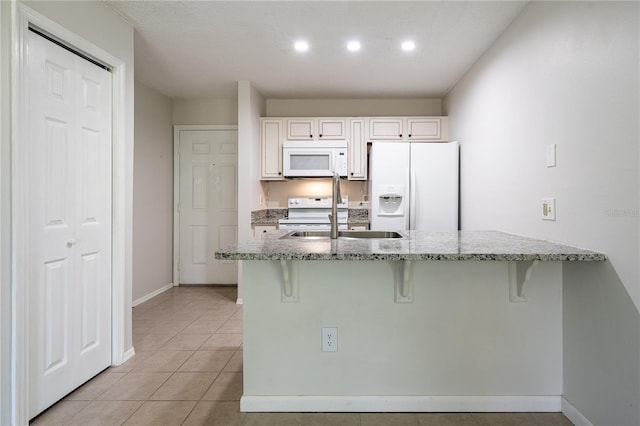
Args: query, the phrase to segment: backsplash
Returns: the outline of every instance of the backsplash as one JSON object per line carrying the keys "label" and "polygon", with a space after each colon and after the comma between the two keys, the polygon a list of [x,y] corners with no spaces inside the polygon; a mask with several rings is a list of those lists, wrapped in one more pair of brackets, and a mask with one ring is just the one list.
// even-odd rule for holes
{"label": "backsplash", "polygon": [[[317,178],[311,179],[290,179],[282,181],[263,182],[263,190],[266,197],[266,206],[269,208],[287,208],[288,197],[293,196],[324,196],[331,195],[331,179]],[[367,201],[368,181],[350,181],[342,179],[340,182],[341,188],[341,193],[348,196],[350,206],[358,206],[360,202]]]}
{"label": "backsplash", "polygon": [[[272,224],[277,225],[279,219],[288,217],[288,209],[278,208],[268,208],[266,209],[256,210],[251,212],[251,223],[256,224],[267,225]],[[351,224],[369,224],[369,211],[365,202],[363,206],[348,209],[348,222]]]}
{"label": "backsplash", "polygon": [[251,223],[272,224],[277,224],[279,219],[288,217],[288,209],[284,208],[269,208],[253,211],[251,213]]}

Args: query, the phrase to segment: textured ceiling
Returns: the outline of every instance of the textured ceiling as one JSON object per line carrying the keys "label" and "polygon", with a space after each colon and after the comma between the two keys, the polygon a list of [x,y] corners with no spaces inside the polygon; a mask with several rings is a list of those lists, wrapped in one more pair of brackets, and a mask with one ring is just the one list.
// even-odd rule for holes
{"label": "textured ceiling", "polygon": [[[136,80],[168,96],[178,98],[237,97],[237,80],[248,80],[267,98],[440,98],[447,92],[517,16],[527,2],[493,1],[446,2],[426,1],[256,1],[105,1],[114,11],[135,26],[135,66]],[[311,48],[302,55],[293,49],[293,42],[300,38],[307,39]],[[414,52],[402,52],[398,46],[407,37],[415,40],[417,46]],[[362,49],[355,53],[346,50],[345,45],[352,37],[361,40]]]}

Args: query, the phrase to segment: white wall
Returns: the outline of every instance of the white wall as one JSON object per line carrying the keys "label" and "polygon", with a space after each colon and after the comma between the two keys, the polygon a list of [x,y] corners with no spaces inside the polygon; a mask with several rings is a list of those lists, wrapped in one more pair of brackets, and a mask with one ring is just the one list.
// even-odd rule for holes
{"label": "white wall", "polygon": [[250,95],[250,105],[249,117],[244,117],[249,119],[251,124],[251,131],[250,136],[251,140],[250,147],[250,154],[251,186],[250,188],[251,200],[250,206],[252,211],[263,207],[261,200],[265,199],[262,186],[260,180],[261,173],[260,168],[261,161],[260,142],[261,130],[259,121],[260,117],[265,115],[266,107],[266,100],[258,90],[251,86]]}
{"label": "white wall", "polygon": [[[558,401],[562,388],[562,329],[555,326],[561,322],[562,268],[560,262],[547,262],[539,266],[527,290],[529,301],[525,303],[509,302],[508,262],[448,261],[415,261],[411,266],[413,301],[409,303],[394,303],[394,261],[294,261],[291,266],[298,277],[298,302],[282,303],[282,272],[278,261],[244,261],[248,285],[245,290],[244,333],[244,397],[262,399],[268,407],[269,395],[307,409],[301,397],[309,396],[328,401],[341,401],[340,396],[377,396],[395,410],[420,411],[427,407],[446,411],[453,407],[464,410],[479,400],[476,410],[491,410],[490,399],[498,400],[509,410],[509,396],[519,396],[524,405],[532,409],[536,397],[547,396]],[[337,327],[337,352],[321,352],[321,327]],[[350,409],[347,400],[354,404],[354,399],[342,398],[343,404],[325,405],[322,410]],[[438,405],[439,395],[470,404]],[[425,397],[418,406],[411,404],[411,397]],[[384,410],[378,403],[366,407],[374,412]],[[396,401],[395,407],[383,397]]]}
{"label": "white wall", "polygon": [[[581,273],[585,265],[564,265],[564,396],[594,424],[623,425],[640,423],[640,377],[639,324],[640,288],[638,263],[639,251],[639,77],[638,2],[532,2],[444,99],[444,113],[449,116],[452,139],[461,140],[461,225],[463,229],[494,229],[563,242],[608,253],[611,261],[589,266],[590,274]],[[558,219],[554,222],[541,221],[541,201],[542,197],[556,197]],[[557,167],[547,168],[544,162],[547,144],[557,144]]]}
{"label": "white wall", "polygon": [[10,30],[11,26],[10,13],[10,3],[2,1],[0,5],[0,159],[0,424],[5,425],[10,423],[10,407],[9,403],[10,387],[11,314],[10,303],[11,288],[10,261],[10,237],[11,233],[10,216],[10,180],[11,176],[10,167],[10,120],[11,102],[10,93]]}
{"label": "white wall", "polygon": [[176,125],[191,125],[238,124],[238,103],[237,99],[182,99],[178,98],[174,99],[173,122]]}
{"label": "white wall", "polygon": [[[266,106],[264,97],[253,87],[249,81],[238,81],[238,88],[238,215],[238,226],[237,237],[239,242],[250,240],[253,236],[251,225],[251,211],[261,208],[260,200],[264,198],[260,177],[260,129],[259,118],[265,114]],[[238,267],[238,301],[242,302],[242,286],[243,278],[241,265]]]}
{"label": "white wall", "polygon": [[252,238],[251,219],[251,211],[260,208],[260,199],[263,195],[260,180],[260,128],[259,119],[265,112],[265,101],[261,94],[247,81],[239,81],[238,86],[238,139],[239,149],[238,156],[239,160],[238,169],[238,241],[245,241]]}
{"label": "white wall", "polygon": [[173,101],[156,91],[136,82],[135,87],[135,152],[133,194],[134,198],[133,205],[133,301],[141,299],[172,284],[173,243]]}
{"label": "white wall", "polygon": [[441,115],[441,99],[436,99],[267,99],[266,104],[266,116],[276,117],[281,116],[384,116],[388,115],[397,116]]}

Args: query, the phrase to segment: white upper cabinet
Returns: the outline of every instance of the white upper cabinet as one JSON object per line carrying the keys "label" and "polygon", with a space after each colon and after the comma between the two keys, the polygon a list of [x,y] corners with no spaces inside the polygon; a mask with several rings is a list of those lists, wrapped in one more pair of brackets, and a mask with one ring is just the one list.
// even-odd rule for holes
{"label": "white upper cabinet", "polygon": [[317,134],[316,131],[316,120],[312,118],[292,118],[286,120],[287,124],[287,140],[313,140]]}
{"label": "white upper cabinet", "polygon": [[367,146],[365,120],[363,119],[351,119],[349,122],[349,128],[350,130],[348,146],[348,165],[348,180],[367,180]]}
{"label": "white upper cabinet", "polygon": [[287,140],[344,140],[347,136],[346,125],[347,121],[343,118],[287,118]]}
{"label": "white upper cabinet", "polygon": [[348,148],[348,180],[366,180],[368,176],[367,165],[367,142],[376,140],[401,141],[449,141],[448,117],[434,116],[414,116],[408,117],[261,117],[261,138],[260,142],[261,158],[261,180],[284,180],[283,171],[283,140],[314,141],[346,140]]}
{"label": "white upper cabinet", "polygon": [[377,117],[369,119],[369,140],[448,140],[448,117]]}
{"label": "white upper cabinet", "polygon": [[388,118],[371,118],[369,121],[369,140],[399,140],[403,139],[403,123],[404,119],[401,117],[392,117]]}
{"label": "white upper cabinet", "polygon": [[284,180],[282,163],[283,157],[283,130],[284,120],[277,118],[264,118],[260,120],[261,124],[261,138],[260,142],[261,158],[261,180]]}
{"label": "white upper cabinet", "polygon": [[347,135],[346,128],[346,119],[328,118],[323,118],[318,120],[318,139],[325,140],[342,140],[346,139]]}
{"label": "white upper cabinet", "polygon": [[431,117],[427,118],[417,117],[407,118],[407,125],[406,127],[407,139],[412,140],[443,140],[448,139],[448,135],[445,136],[448,122],[446,117]]}

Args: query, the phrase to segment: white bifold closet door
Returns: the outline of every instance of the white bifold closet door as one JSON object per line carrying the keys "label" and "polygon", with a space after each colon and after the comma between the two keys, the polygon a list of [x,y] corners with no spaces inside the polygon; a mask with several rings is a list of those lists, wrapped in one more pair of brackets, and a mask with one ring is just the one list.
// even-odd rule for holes
{"label": "white bifold closet door", "polygon": [[111,73],[30,31],[28,43],[28,78],[29,107],[28,164],[22,164],[28,170],[28,240],[29,354],[29,413],[33,417],[109,366],[111,362],[111,273],[112,124]]}

